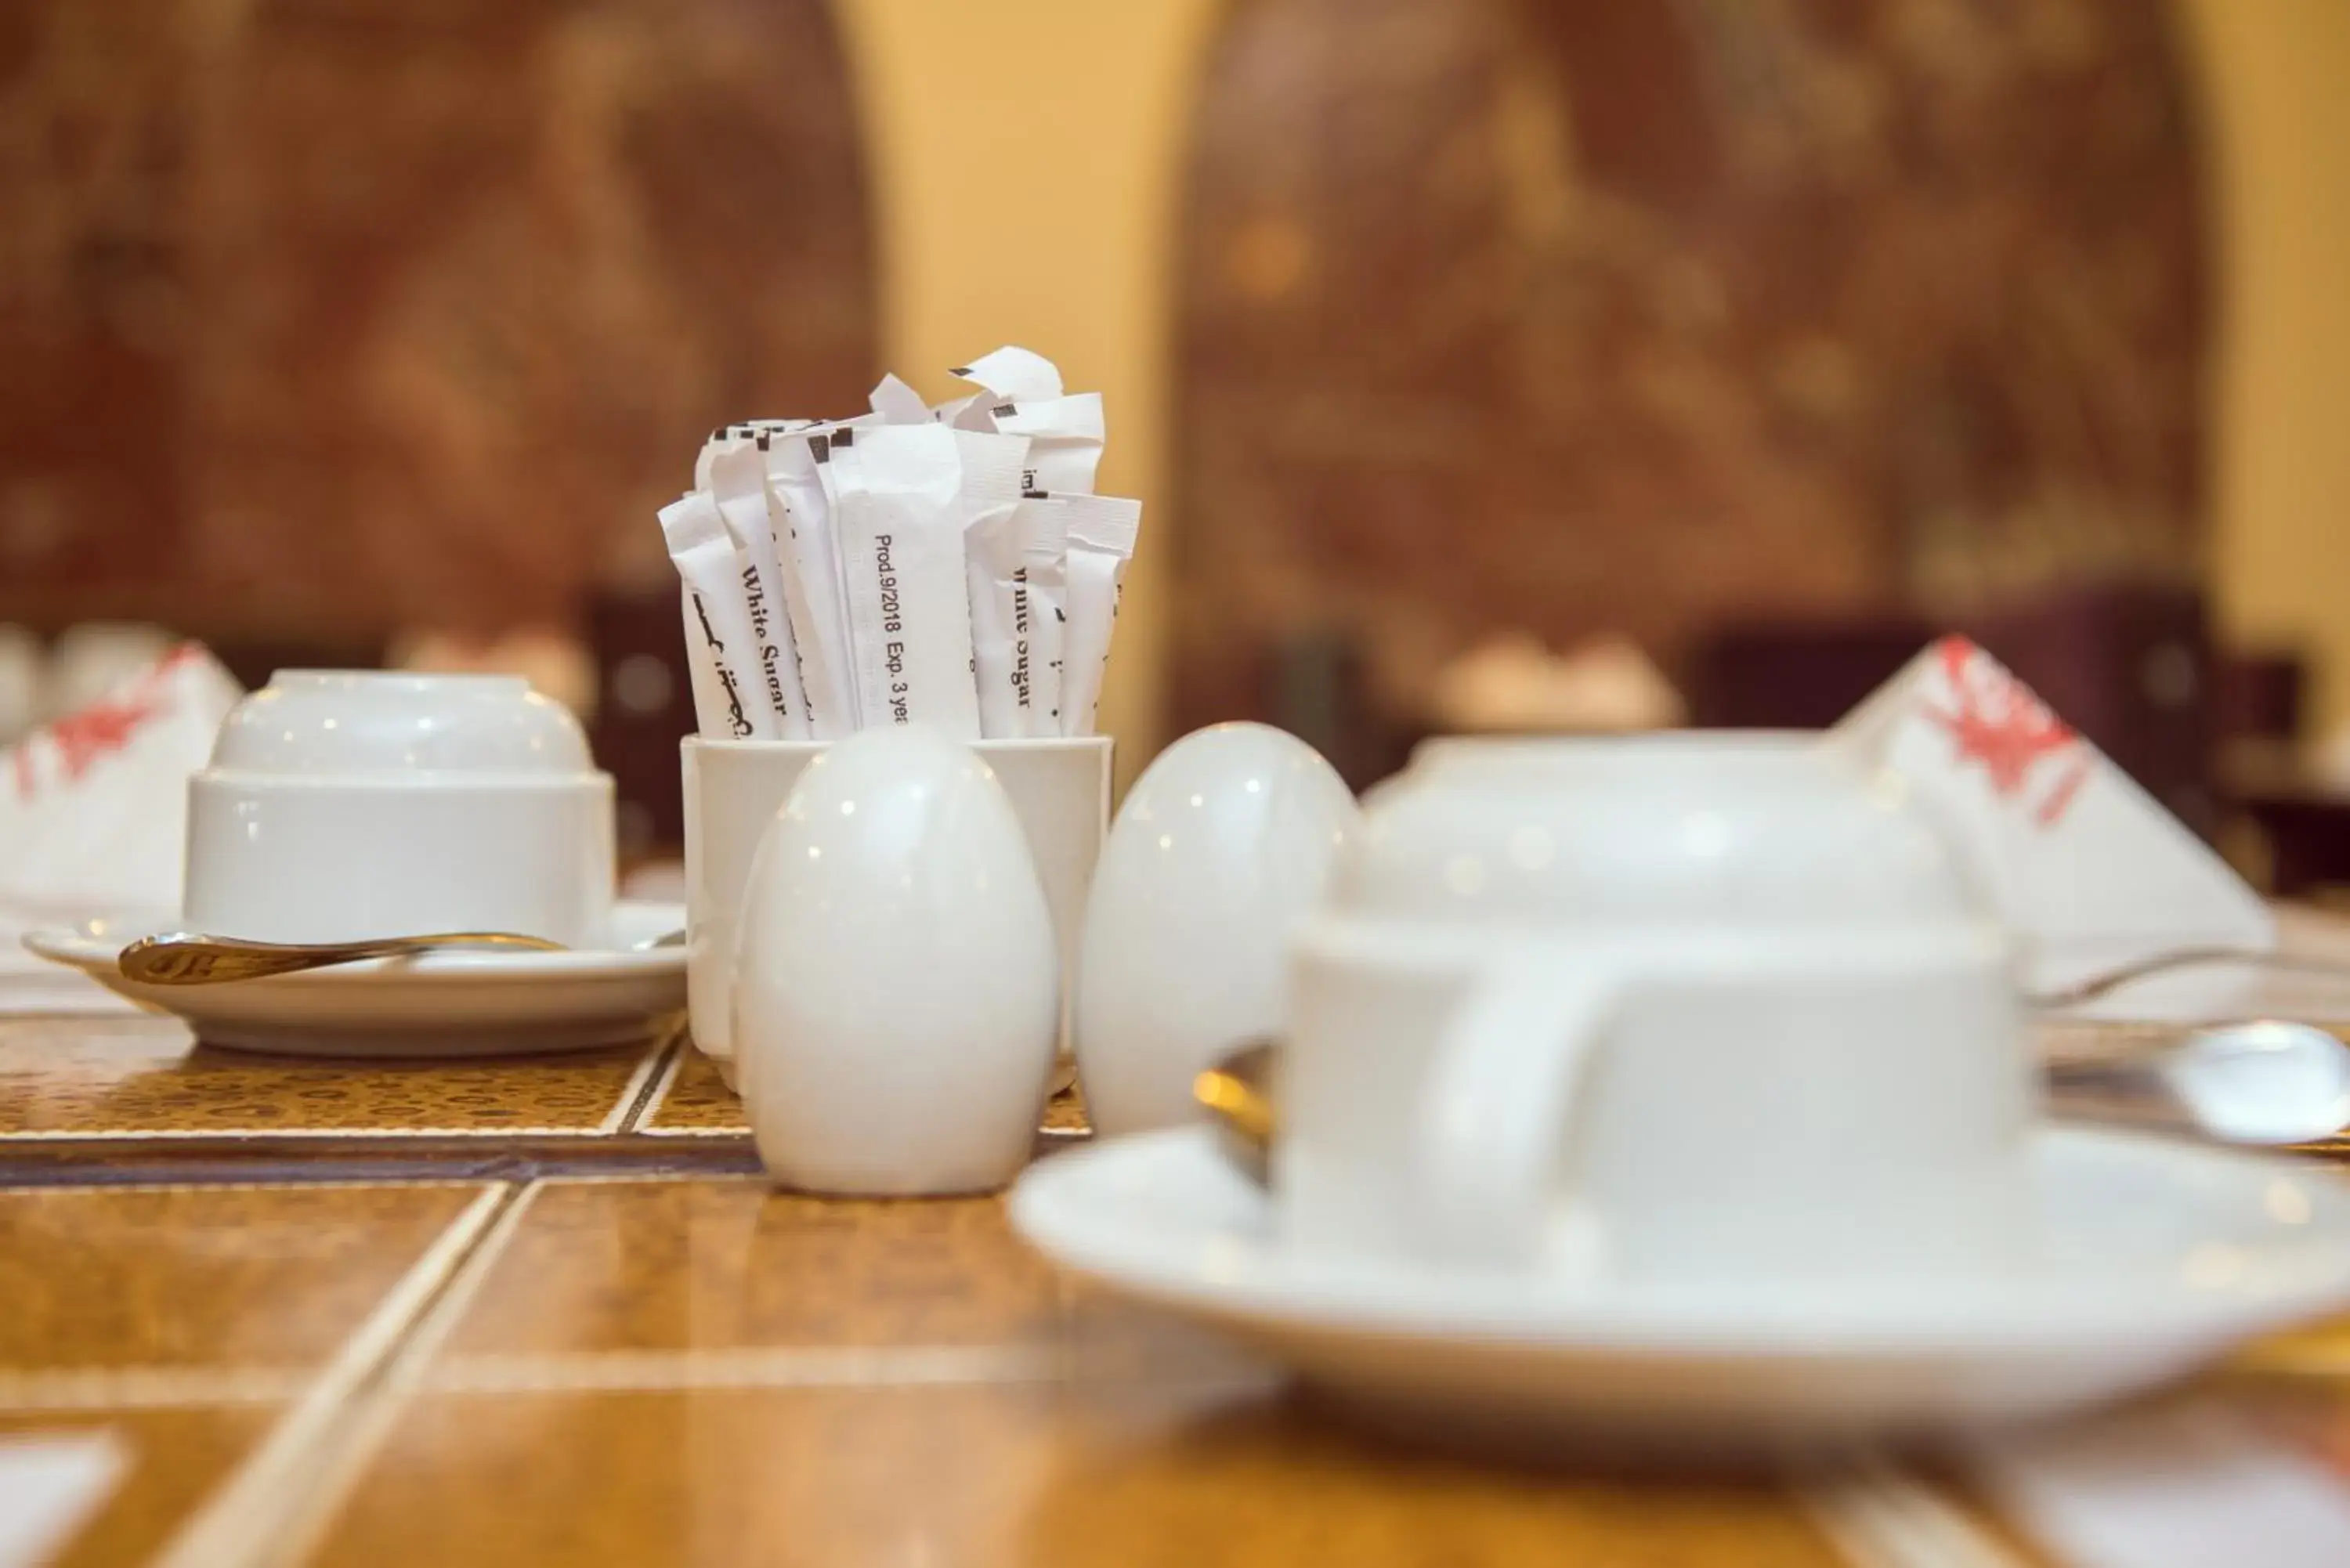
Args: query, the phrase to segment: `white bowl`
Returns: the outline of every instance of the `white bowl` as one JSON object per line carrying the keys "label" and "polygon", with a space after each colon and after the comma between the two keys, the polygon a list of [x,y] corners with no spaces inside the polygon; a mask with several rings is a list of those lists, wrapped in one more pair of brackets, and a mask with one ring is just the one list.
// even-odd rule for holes
{"label": "white bowl", "polygon": [[267,940],[329,941],[463,929],[519,931],[578,946],[598,940],[609,920],[614,875],[611,779],[593,769],[583,733],[569,711],[514,677],[338,671],[281,671],[224,720],[208,768],[191,778],[184,910],[188,925],[212,933]]}

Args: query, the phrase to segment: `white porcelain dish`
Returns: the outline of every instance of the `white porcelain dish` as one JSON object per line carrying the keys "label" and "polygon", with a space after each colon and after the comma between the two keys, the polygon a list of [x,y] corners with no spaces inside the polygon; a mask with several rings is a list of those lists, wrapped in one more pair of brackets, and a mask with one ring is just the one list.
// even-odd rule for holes
{"label": "white porcelain dish", "polygon": [[650,945],[684,925],[681,905],[621,902],[614,909],[602,943],[561,952],[502,952],[452,950],[405,960],[379,960],[254,981],[208,986],[153,987],[124,981],[117,964],[122,949],[141,936],[186,926],[182,920],[96,919],[26,935],[24,945],[45,959],[79,970],[134,1003],[180,1016],[207,1044],[279,1054],[348,1057],[450,1057],[542,1053],[603,1046],[643,1039],[685,1005],[684,948]]}
{"label": "white porcelain dish", "polygon": [[1267,1197],[1230,1168],[1204,1127],[1115,1139],[1041,1161],[1014,1189],[1010,1214],[1023,1236],[1064,1267],[1128,1294],[1229,1331],[1265,1350],[1345,1406],[1429,1438],[1602,1442],[1671,1451],[1813,1444],[1943,1432],[2043,1418],[2118,1398],[2194,1370],[2241,1340],[2350,1304],[2350,1188],[2321,1168],[2099,1130],[2048,1127],[2033,1134],[2029,1169],[2041,1249],[2033,1267],[1921,1285],[1892,1277],[1834,1291],[1759,1283],[1640,1284],[1440,1269],[1374,1258],[1300,1254],[1278,1241]]}

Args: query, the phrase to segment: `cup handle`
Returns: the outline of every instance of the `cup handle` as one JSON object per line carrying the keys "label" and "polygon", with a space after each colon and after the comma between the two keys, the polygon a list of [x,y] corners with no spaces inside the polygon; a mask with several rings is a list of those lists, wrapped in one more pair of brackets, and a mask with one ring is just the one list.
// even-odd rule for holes
{"label": "cup handle", "polygon": [[1603,968],[1504,959],[1479,975],[1439,1042],[1420,1122],[1415,1190],[1420,1198],[1425,1232],[1436,1245],[1463,1261],[1504,1265],[1525,1261],[1537,1248],[1578,1085],[1623,994],[1623,976]]}

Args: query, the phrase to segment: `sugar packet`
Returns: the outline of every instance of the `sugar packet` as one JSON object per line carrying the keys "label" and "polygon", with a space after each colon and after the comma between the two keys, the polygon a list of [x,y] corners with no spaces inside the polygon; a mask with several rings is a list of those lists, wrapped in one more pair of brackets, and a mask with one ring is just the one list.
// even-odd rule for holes
{"label": "sugar packet", "polygon": [[818,430],[769,434],[763,454],[768,488],[783,513],[784,530],[778,540],[785,596],[795,628],[814,739],[840,739],[857,731],[860,717],[854,652],[849,637],[847,609],[834,509],[823,478],[831,437]]}
{"label": "sugar packet", "polygon": [[1100,393],[1083,393],[1041,401],[972,405],[958,420],[958,428],[979,429],[1029,437],[1029,457],[1023,487],[1060,496],[1092,493],[1106,440],[1106,427]]}
{"label": "sugar packet", "polygon": [[934,423],[878,426],[832,436],[825,454],[834,498],[848,604],[849,640],[857,669],[859,710],[865,724],[926,722],[958,739],[978,739],[981,734],[962,551],[963,470],[956,432]]}
{"label": "sugar packet", "polygon": [[1009,345],[950,373],[983,387],[984,395],[958,400],[933,411],[958,428],[1027,436],[1031,442],[1023,489],[1061,495],[1092,493],[1106,439],[1106,423],[1100,393],[1065,394],[1060,372],[1052,362],[1025,349]]}
{"label": "sugar packet", "polygon": [[750,664],[754,640],[740,580],[739,555],[719,508],[708,492],[695,490],[661,509],[659,516],[667,546],[685,589],[690,614],[686,629],[690,660],[700,660],[706,670],[690,667],[700,732],[709,737],[780,739],[780,718],[753,687]]}
{"label": "sugar packet", "polygon": [[1023,738],[1030,734],[1029,710],[1032,691],[1029,664],[1033,607],[1020,534],[1021,512],[1017,499],[1010,505],[992,509],[967,520],[964,533],[965,564],[973,646],[973,673],[984,739]]}
{"label": "sugar packet", "polygon": [[1097,709],[1125,571],[1135,547],[1141,507],[1139,500],[1082,494],[1060,502],[1066,525],[1065,623],[1060,699],[1060,733],[1074,736],[1095,733]]}
{"label": "sugar packet", "polygon": [[883,424],[904,424],[931,422],[932,411],[914,389],[891,372],[884,376],[872,390],[869,397],[871,412]]}
{"label": "sugar packet", "polygon": [[[1056,680],[1045,680],[1038,650],[1047,646],[1040,623],[1048,607],[1031,582],[1032,565],[1041,559],[1056,572],[1066,534],[1059,509],[1042,495],[1031,500],[1017,494],[970,498],[963,536],[973,641],[973,672],[985,738],[1023,738],[1058,732],[1052,716]],[[965,436],[966,440],[1004,440],[1001,437]],[[1056,612],[1051,631],[1059,630]]]}
{"label": "sugar packet", "polygon": [[1065,389],[1062,375],[1052,360],[1016,346],[1004,346],[964,366],[951,369],[949,374],[979,386],[997,401],[1046,400],[1063,398]]}
{"label": "sugar packet", "polygon": [[712,456],[711,492],[737,550],[743,597],[750,622],[761,692],[775,715],[781,739],[809,739],[813,733],[792,619],[787,609],[783,572],[766,479],[763,437],[728,442]]}
{"label": "sugar packet", "polygon": [[1026,607],[1027,645],[1024,651],[1026,734],[1035,738],[1057,737],[1061,732],[1061,713],[1067,534],[1066,506],[1058,499],[1039,493],[1024,495],[1017,509],[1017,532]]}
{"label": "sugar packet", "polygon": [[712,489],[712,465],[719,451],[738,441],[754,439],[762,434],[813,428],[817,421],[796,419],[769,419],[745,421],[720,427],[705,439],[697,454],[691,489],[705,491]]}

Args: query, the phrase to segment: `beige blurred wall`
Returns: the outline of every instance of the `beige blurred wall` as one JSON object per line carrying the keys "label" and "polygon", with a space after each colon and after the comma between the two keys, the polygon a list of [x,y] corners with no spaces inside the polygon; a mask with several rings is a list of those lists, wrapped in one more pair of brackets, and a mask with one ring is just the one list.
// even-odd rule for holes
{"label": "beige blurred wall", "polygon": [[1209,0],[837,0],[868,130],[882,270],[883,340],[889,363],[935,397],[953,389],[941,370],[1005,342],[1020,342],[1056,359],[1073,389],[1105,392],[1111,435],[1100,488],[1145,500],[1143,539],[1128,578],[1104,699],[1103,727],[1118,737],[1122,776],[1128,776],[1160,743],[1166,612],[1172,235],[1191,85],[1217,7]]}
{"label": "beige blurred wall", "polygon": [[[1191,92],[1219,6],[1211,0],[838,0],[871,140],[888,357],[936,396],[948,390],[941,368],[1006,340],[1056,356],[1075,384],[1107,392],[1114,433],[1103,486],[1146,499],[1145,541],[1130,581],[1104,710],[1128,773],[1160,742],[1168,550],[1171,244]],[[2319,660],[2319,718],[2328,730],[2350,716],[2350,0],[2181,0],[2182,30],[2205,100],[2221,252],[2221,344],[2211,395],[2215,421],[2214,567],[2223,626],[2239,639],[2303,645]]]}
{"label": "beige blurred wall", "polygon": [[2214,569],[2223,626],[2240,640],[2303,646],[2317,661],[2320,734],[2350,722],[2350,5],[2342,0],[2186,0],[2181,14],[2203,97],[2220,252],[2220,342],[2211,395],[2215,422]]}

